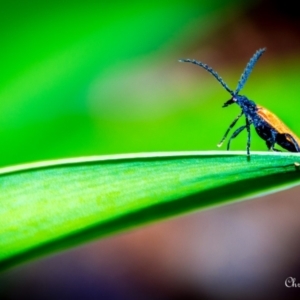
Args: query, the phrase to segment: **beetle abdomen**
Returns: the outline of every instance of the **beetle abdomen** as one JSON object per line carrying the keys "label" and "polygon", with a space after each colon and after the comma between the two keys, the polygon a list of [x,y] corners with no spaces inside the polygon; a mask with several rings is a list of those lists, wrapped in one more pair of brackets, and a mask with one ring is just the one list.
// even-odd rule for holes
{"label": "beetle abdomen", "polygon": [[254,123],[257,132],[261,138],[268,142],[272,144],[275,142],[283,148],[291,152],[300,152],[300,139],[279,119],[276,115],[272,113],[268,110],[260,106],[257,106],[257,113],[260,121],[256,122],[257,124]]}
{"label": "beetle abdomen", "polygon": [[297,141],[294,142],[289,140],[291,139],[285,135],[287,134],[277,134],[276,141],[276,143],[282,147],[283,148],[291,152],[300,152],[300,146],[297,142]]}

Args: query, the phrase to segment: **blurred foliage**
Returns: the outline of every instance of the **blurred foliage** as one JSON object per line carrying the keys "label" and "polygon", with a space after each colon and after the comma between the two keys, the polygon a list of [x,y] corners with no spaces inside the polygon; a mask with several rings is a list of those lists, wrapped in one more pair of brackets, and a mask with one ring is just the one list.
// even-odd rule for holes
{"label": "blurred foliage", "polygon": [[[191,54],[189,49],[213,32],[214,28],[228,19],[246,5],[234,0],[222,1],[155,1],[147,4],[136,1],[125,2],[117,1],[111,4],[94,1],[54,1],[49,2],[31,1],[2,1],[0,12],[1,21],[0,100],[0,132],[2,140],[2,152],[0,166],[54,158],[112,153],[187,150],[214,150],[230,122],[238,113],[238,108],[220,109],[229,96],[215,80],[202,69],[177,63],[179,59]],[[298,93],[298,58],[292,58],[288,61],[264,62],[267,52],[257,65],[245,88],[245,93],[252,99],[274,111],[297,133],[297,116],[294,112],[299,108]],[[234,87],[246,63],[221,68],[212,61],[205,61],[216,69],[230,86]],[[232,144],[232,149],[243,150],[246,142],[245,133]],[[251,149],[266,150],[264,142],[254,135]],[[251,49],[250,55],[257,49]]]}
{"label": "blurred foliage", "polygon": [[[0,165],[14,164],[28,161],[70,156],[97,154],[160,150],[202,148],[201,142],[193,142],[199,135],[201,113],[194,114],[190,102],[179,107],[177,102],[192,95],[177,95],[176,85],[185,84],[173,79],[170,85],[170,73],[167,69],[177,64],[177,60],[181,54],[178,48],[184,48],[189,42],[183,38],[185,32],[193,32],[199,35],[208,34],[212,25],[207,16],[216,16],[238,1],[215,1],[211,2],[185,1],[172,2],[168,1],[153,2],[145,4],[138,1],[106,3],[97,1],[55,1],[50,2],[30,1],[1,1],[0,17],[1,21],[0,100],[0,132],[2,140],[2,152]],[[195,127],[191,133],[190,123]],[[199,109],[199,103],[192,104]]]}

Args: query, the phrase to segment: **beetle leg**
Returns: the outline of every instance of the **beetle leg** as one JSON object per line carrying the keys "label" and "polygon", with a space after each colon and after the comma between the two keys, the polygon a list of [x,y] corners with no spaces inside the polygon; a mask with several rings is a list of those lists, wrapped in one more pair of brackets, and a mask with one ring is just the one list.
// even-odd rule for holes
{"label": "beetle leg", "polygon": [[276,139],[277,133],[272,130],[271,131],[271,136],[267,141],[266,139],[266,144],[268,148],[268,150],[271,150],[276,152],[280,152],[282,151],[275,148],[274,149],[275,142],[276,144]]}
{"label": "beetle leg", "polygon": [[251,137],[250,126],[251,122],[249,121],[247,117],[246,118],[246,127],[248,136],[247,141],[247,156],[250,156],[250,151]]}
{"label": "beetle leg", "polygon": [[227,150],[231,149],[230,148],[230,143],[233,138],[234,138],[242,131],[247,127],[247,125],[243,125],[245,126],[242,126],[235,131],[230,138],[227,145]]}
{"label": "beetle leg", "polygon": [[267,139],[266,144],[268,148],[268,150],[276,151],[277,152],[281,152],[281,150],[279,150],[275,148],[274,149],[275,141],[273,140],[268,140]]}
{"label": "beetle leg", "polygon": [[274,148],[274,145],[271,149],[276,152],[283,152],[281,150]]}
{"label": "beetle leg", "polygon": [[225,133],[222,139],[217,146],[220,147],[221,147],[229,132],[234,126],[242,115],[243,115],[243,110],[234,120],[230,125],[226,132]]}

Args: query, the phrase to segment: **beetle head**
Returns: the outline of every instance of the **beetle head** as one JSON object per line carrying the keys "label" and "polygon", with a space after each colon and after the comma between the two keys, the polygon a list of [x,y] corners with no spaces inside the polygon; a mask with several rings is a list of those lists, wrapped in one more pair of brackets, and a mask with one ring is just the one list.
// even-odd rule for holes
{"label": "beetle head", "polygon": [[248,99],[247,97],[239,95],[234,95],[231,99],[224,103],[223,107],[226,107],[234,103],[238,104],[243,110],[244,111],[252,111],[256,110],[257,107],[254,101]]}
{"label": "beetle head", "polygon": [[223,107],[226,107],[232,104],[237,102],[237,98],[236,97],[232,97],[232,98],[223,104]]}

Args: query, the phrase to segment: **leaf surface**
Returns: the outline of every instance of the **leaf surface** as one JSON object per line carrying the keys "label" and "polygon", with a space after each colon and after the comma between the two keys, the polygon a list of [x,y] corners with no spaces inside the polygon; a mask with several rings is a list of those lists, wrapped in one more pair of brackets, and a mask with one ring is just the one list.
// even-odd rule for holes
{"label": "leaf surface", "polygon": [[2,168],[0,174],[1,193],[0,198],[0,271],[30,259],[78,244],[97,237],[105,236],[150,222],[195,210],[224,204],[273,192],[300,184],[300,169],[293,164],[300,161],[299,154],[281,153],[252,152],[251,160],[247,161],[245,152],[186,152],[116,155],[59,160]]}

